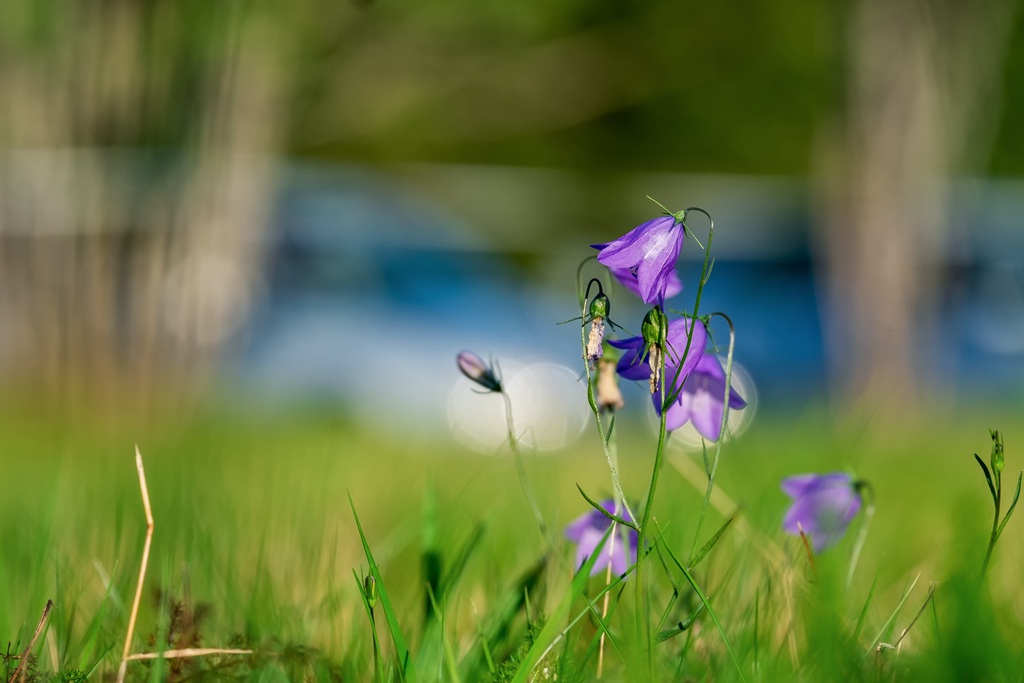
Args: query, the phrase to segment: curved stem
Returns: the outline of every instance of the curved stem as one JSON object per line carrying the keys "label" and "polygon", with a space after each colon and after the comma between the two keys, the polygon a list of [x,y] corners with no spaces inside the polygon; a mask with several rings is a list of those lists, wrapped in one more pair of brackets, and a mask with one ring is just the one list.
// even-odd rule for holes
{"label": "curved stem", "polygon": [[[587,383],[587,391],[588,403],[594,416],[602,447],[611,476],[616,504],[622,506],[629,518],[635,522],[636,518],[627,500],[622,487],[618,471],[617,453],[614,445],[610,443],[610,435],[606,429],[597,402],[592,368],[586,357],[587,353],[587,337],[585,325],[581,325],[581,343],[583,351],[584,365]],[[586,317],[589,302],[585,297],[582,304],[583,317]]]}
{"label": "curved stem", "polygon": [[999,534],[999,519],[1001,504],[1001,481],[997,478],[997,482],[999,482],[995,488],[995,492],[993,496],[994,506],[994,515],[992,529],[988,546],[982,566],[981,577],[985,577]]}

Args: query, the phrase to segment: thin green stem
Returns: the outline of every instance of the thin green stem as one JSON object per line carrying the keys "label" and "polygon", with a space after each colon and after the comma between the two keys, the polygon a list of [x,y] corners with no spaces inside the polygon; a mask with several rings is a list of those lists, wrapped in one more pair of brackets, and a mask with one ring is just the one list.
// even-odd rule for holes
{"label": "thin green stem", "polygon": [[[666,353],[662,353],[659,361],[660,367],[658,375],[661,379],[659,388],[661,404],[658,441],[650,484],[638,530],[638,553],[636,575],[637,632],[647,651],[647,660],[650,673],[653,667],[648,600],[649,596],[644,585],[644,563],[646,538],[661,470],[664,463],[667,438],[666,420],[668,407],[678,396],[678,387],[674,392],[677,377],[667,382],[665,375],[665,363]],[[698,284],[691,324],[686,345],[680,358],[678,367],[682,367],[691,346],[694,325],[698,324],[699,308],[703,290],[710,271],[710,257],[714,226],[713,220],[708,212],[698,207],[689,207],[683,212],[683,216],[690,211],[697,211],[705,215],[709,221],[709,234],[702,269],[701,278]],[[682,223],[683,229],[687,230],[686,223]]]}
{"label": "thin green stem", "polygon": [[[586,324],[580,326],[581,332],[581,346],[583,350],[584,369],[586,374],[588,403],[594,416],[606,462],[611,476],[616,502],[616,512],[620,504],[626,512],[629,519],[635,521],[636,519],[624,493],[618,473],[617,451],[610,441],[610,435],[606,429],[598,406],[592,368],[590,363],[587,359],[587,341]],[[582,316],[585,321],[588,310],[588,301],[585,296],[582,303]]]}
{"label": "thin green stem", "polygon": [[701,508],[698,515],[694,537],[688,562],[691,567],[699,544],[700,535],[707,511],[710,505],[710,500],[720,459],[722,445],[727,434],[734,350],[735,346],[735,330],[731,319],[724,313],[716,312],[711,315],[722,317],[727,323],[729,327],[729,345],[727,353],[725,372],[725,384],[722,415],[720,426],[719,437],[715,443],[714,455],[709,467],[707,462],[706,451],[706,445],[704,450],[706,471],[708,480]]}
{"label": "thin green stem", "polygon": [[875,511],[873,490],[868,485],[864,482],[860,484],[860,490],[869,492],[871,499],[867,501],[863,522],[862,522],[856,538],[846,581],[847,589],[851,585],[866,539],[870,524]]}
{"label": "thin green stem", "polygon": [[982,567],[981,576],[985,577],[999,534],[999,521],[1001,506],[1001,482],[997,478],[997,483],[993,497],[994,503],[994,513],[992,529],[988,546],[986,552]]}
{"label": "thin green stem", "polygon": [[522,457],[520,452],[512,418],[511,402],[508,393],[501,391],[505,403],[506,421],[508,432],[508,439],[515,463],[520,483],[542,535],[551,543],[546,524],[528,482]]}

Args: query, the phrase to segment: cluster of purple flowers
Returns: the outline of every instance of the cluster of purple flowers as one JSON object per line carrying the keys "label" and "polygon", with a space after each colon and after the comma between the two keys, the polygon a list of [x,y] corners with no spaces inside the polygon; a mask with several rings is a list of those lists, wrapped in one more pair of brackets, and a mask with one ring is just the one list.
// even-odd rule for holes
{"label": "cluster of purple flowers", "polygon": [[[597,258],[624,287],[652,306],[639,336],[607,342],[621,353],[617,362],[604,358],[603,346],[609,302],[599,287],[586,321],[592,324],[584,355],[588,365],[598,371],[598,404],[604,409],[618,409],[623,401],[613,380],[616,373],[625,380],[649,381],[654,409],[659,416],[664,412],[666,430],[673,431],[689,422],[706,440],[719,441],[725,409],[740,410],[748,404],[726,381],[726,372],[710,345],[704,321],[691,316],[669,320],[664,311],[664,302],[684,289],[675,267],[685,238],[684,212],[647,221],[612,242],[590,245],[599,251]],[[793,475],[782,482],[782,490],[794,500],[783,522],[784,531],[807,538],[817,553],[838,542],[862,507],[863,482],[854,481],[847,473]],[[577,544],[576,567],[582,566],[607,537],[604,548],[592,567],[593,575],[608,567],[620,576],[636,561],[638,535],[634,527],[607,535],[613,520],[595,508],[573,521],[565,530],[566,538]],[[471,352],[459,353],[458,366],[465,375],[488,392],[504,391],[496,369]],[[634,520],[610,499],[600,503],[604,510],[633,524]]]}
{"label": "cluster of purple flowers", "polygon": [[[640,336],[607,342],[621,353],[615,368],[619,376],[628,380],[649,381],[654,409],[660,417],[664,410],[666,430],[674,431],[688,422],[706,439],[716,441],[720,438],[726,401],[730,410],[741,410],[748,404],[733,387],[726,387],[726,374],[720,361],[709,346],[706,325],[696,318],[686,317],[668,320],[663,311],[665,301],[684,289],[675,267],[685,238],[684,212],[647,221],[614,241],[592,245],[599,253],[597,258],[624,287],[655,308],[649,313]],[[843,473],[798,475],[784,480],[781,489],[794,500],[782,526],[787,533],[807,536],[817,553],[836,543],[862,507],[861,484]],[[566,537],[577,544],[576,564],[577,568],[594,552],[612,522],[598,510],[592,510],[572,522],[566,529]],[[631,530],[624,543],[613,534],[609,547],[593,565],[592,575],[609,566],[620,576],[636,558],[636,532]],[[595,316],[585,356],[591,363],[601,357],[600,346],[604,331],[603,317]],[[618,514],[611,500],[602,502],[605,510]],[[607,301],[603,303],[602,316],[607,312]]]}
{"label": "cluster of purple flowers", "polygon": [[[689,317],[668,321],[663,340],[653,339],[646,329],[644,335],[622,340],[609,340],[610,345],[623,351],[617,365],[618,374],[628,380],[649,380],[655,412],[661,416],[667,395],[674,398],[666,411],[666,428],[671,432],[690,422],[705,439],[716,441],[720,438],[725,399],[725,373],[720,361],[708,344],[708,334],[703,322]],[[643,223],[616,240],[592,246],[599,251],[597,258],[626,289],[635,293],[646,303],[657,307],[658,319],[665,319],[661,313],[665,300],[681,292],[683,285],[676,271],[676,265],[685,237],[682,213],[657,218]],[[730,409],[743,409],[747,402],[730,386],[728,403]],[[664,387],[658,386],[664,360]]]}

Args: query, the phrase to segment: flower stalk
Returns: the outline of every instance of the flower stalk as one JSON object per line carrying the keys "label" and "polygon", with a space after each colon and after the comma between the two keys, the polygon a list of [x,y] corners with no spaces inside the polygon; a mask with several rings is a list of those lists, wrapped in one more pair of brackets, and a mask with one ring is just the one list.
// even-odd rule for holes
{"label": "flower stalk", "polygon": [[1002,499],[1002,472],[1005,466],[1004,446],[1002,435],[998,430],[991,430],[992,448],[990,459],[991,470],[975,452],[974,456],[984,473],[993,500],[994,510],[992,528],[981,571],[982,579],[986,575],[995,546],[1016,506],[1020,496],[1024,470],[1019,474],[1014,495],[1010,506],[1000,522],[1000,518]]}

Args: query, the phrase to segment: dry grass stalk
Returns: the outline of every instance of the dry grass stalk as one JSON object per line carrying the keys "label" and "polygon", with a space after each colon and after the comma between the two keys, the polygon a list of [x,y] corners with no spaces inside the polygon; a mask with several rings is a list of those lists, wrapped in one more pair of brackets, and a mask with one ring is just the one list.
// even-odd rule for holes
{"label": "dry grass stalk", "polygon": [[130,654],[131,645],[147,569],[154,527],[154,523],[141,454],[136,445],[136,463],[139,479],[140,488],[147,520],[147,531],[140,566],[140,571],[130,615],[122,658],[117,677],[117,683],[124,683],[128,662],[142,660],[197,657],[215,654],[252,654],[253,650],[210,648],[193,648],[152,653],[142,653]]}
{"label": "dry grass stalk", "polygon": [[131,654],[126,657],[126,661],[134,661],[160,659],[185,658],[221,654],[232,654],[237,655],[252,654],[254,650],[244,649],[216,648],[186,648],[184,649],[168,650],[161,652],[139,653]]}
{"label": "dry grass stalk", "polygon": [[24,668],[30,653],[43,629],[53,605],[52,600],[48,600],[34,634],[25,650],[22,653],[19,664],[9,679],[10,683],[19,680],[19,676],[23,677],[25,672]]}

